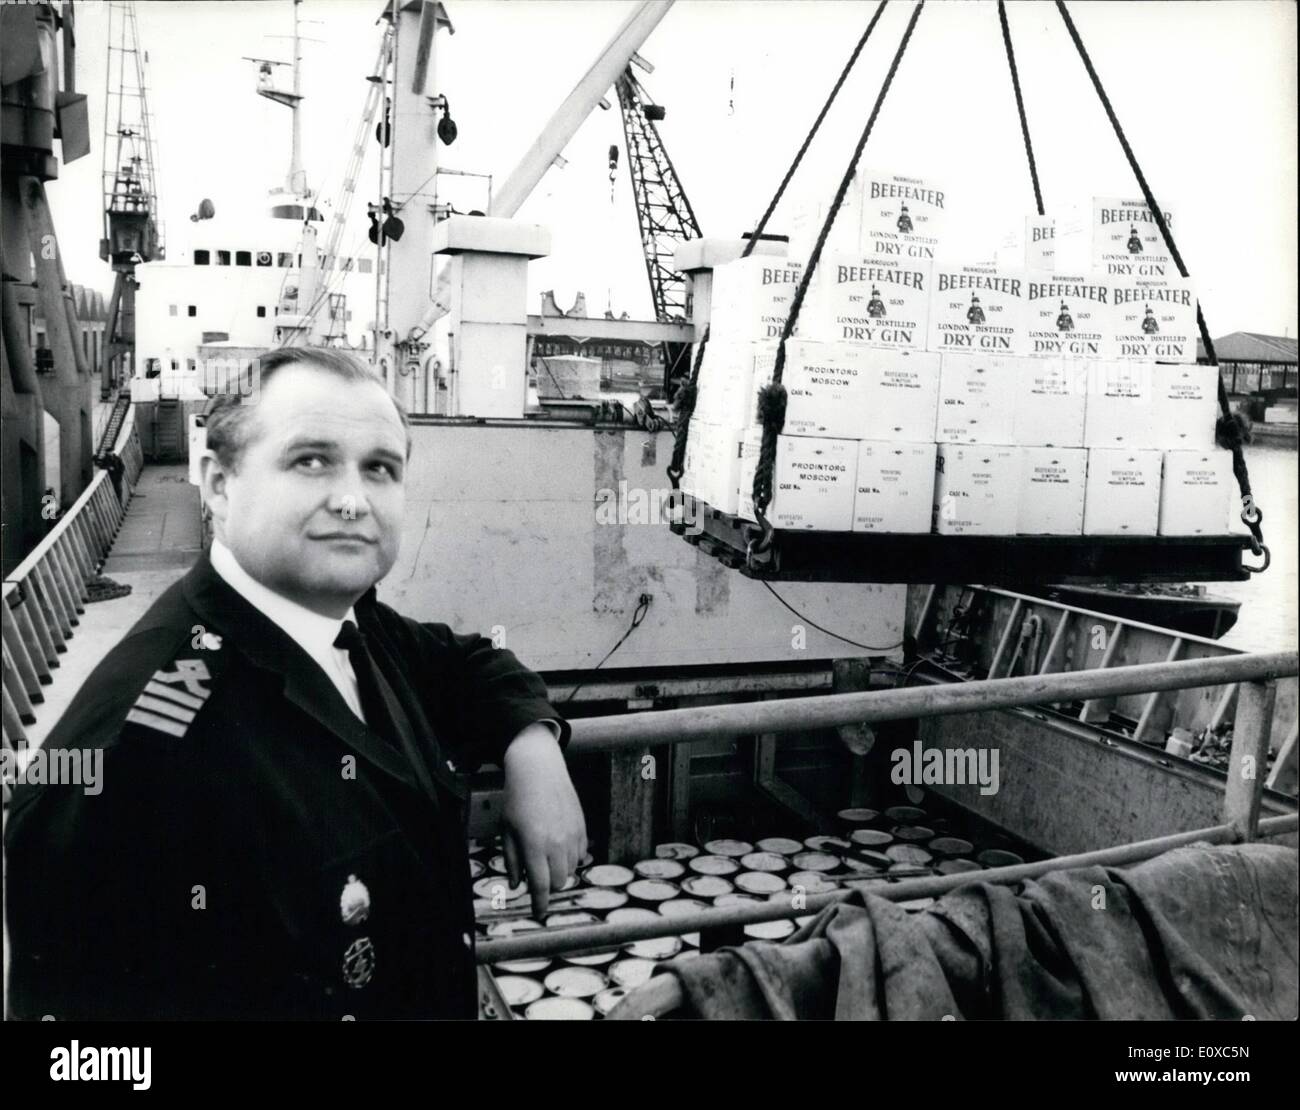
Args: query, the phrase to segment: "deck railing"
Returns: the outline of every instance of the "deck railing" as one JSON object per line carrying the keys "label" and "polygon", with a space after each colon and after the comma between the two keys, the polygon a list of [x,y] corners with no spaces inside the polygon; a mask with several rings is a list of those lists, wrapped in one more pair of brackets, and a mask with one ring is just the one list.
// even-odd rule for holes
{"label": "deck railing", "polygon": [[0,623],[3,635],[3,743],[8,749],[26,740],[25,726],[35,722],[36,707],[45,699],[41,688],[50,685],[89,596],[89,583],[98,575],[110,551],[143,466],[143,455],[132,412],[128,413],[110,456],[121,464],[116,478],[110,469],[98,469],[79,497],[13,572],[4,579]]}
{"label": "deck railing", "polygon": [[[1295,652],[1250,654],[1013,678],[641,713],[574,720],[570,752],[619,751],[745,734],[796,731],[840,725],[958,714],[1126,694],[1240,683],[1240,699],[1220,824],[1078,855],[1002,868],[873,884],[872,893],[893,901],[937,897],[970,882],[1015,883],[1056,869],[1095,864],[1117,866],[1141,861],[1193,842],[1225,843],[1288,835],[1300,828],[1296,813],[1260,820],[1277,679],[1300,675],[1300,656]],[[475,951],[479,964],[617,949],[633,941],[698,932],[733,931],[747,925],[808,915],[852,895],[849,889],[804,898],[797,908],[792,900],[710,910],[654,921],[566,927],[484,942]]]}

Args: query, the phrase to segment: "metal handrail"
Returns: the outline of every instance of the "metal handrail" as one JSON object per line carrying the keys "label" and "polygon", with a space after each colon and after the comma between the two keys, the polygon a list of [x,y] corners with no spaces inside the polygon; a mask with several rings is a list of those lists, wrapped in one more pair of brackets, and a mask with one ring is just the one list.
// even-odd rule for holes
{"label": "metal handrail", "polygon": [[938,685],[780,699],[749,703],[684,708],[573,720],[569,752],[590,753],[755,733],[799,731],[852,724],[947,715],[1128,694],[1270,680],[1300,674],[1300,656],[1295,651],[1247,654]]}
{"label": "metal handrail", "polygon": [[112,547],[143,464],[143,456],[130,407],[111,452],[122,462],[120,489],[106,469],[97,469],[87,486],[36,546],[4,580],[0,619],[3,638],[2,743],[11,747],[27,739],[24,726],[35,722],[35,706],[44,700],[41,687],[51,683],[60,653],[64,653],[90,597],[89,583],[97,576]]}
{"label": "metal handrail", "polygon": [[[805,897],[799,907],[793,906],[793,898],[753,906],[737,905],[655,920],[557,928],[499,940],[488,940],[476,946],[476,960],[483,964],[618,948],[631,942],[709,930],[730,929],[816,913],[830,905],[853,897],[855,890],[840,890]],[[869,893],[894,902],[938,897],[971,883],[1011,884],[1059,870],[1093,866],[1123,866],[1150,859],[1172,849],[1196,843],[1225,844],[1237,840],[1236,826],[1226,824],[1038,862],[949,875],[888,882],[876,881]],[[1299,815],[1286,815],[1259,822],[1259,836],[1271,838],[1296,832],[1300,825]],[[873,880],[869,874],[853,878],[844,877],[841,881],[854,883]]]}
{"label": "metal handrail", "polygon": [[37,565],[45,560],[54,546],[58,543],[72,526],[74,520],[95,495],[98,489],[109,478],[105,471],[97,470],[91,480],[68,511],[62,514],[54,526],[4,580],[6,586],[15,585],[26,579]]}

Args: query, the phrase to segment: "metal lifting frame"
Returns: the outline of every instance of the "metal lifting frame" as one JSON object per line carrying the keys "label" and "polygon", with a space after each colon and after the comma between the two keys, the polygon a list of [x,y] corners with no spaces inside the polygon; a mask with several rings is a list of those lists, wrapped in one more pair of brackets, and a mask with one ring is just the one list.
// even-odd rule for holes
{"label": "metal lifting frame", "polygon": [[[682,744],[724,736],[809,730],[849,724],[948,715],[1127,694],[1240,683],[1241,702],[1228,772],[1222,824],[1102,850],[1011,867],[878,884],[872,892],[893,901],[939,896],[970,882],[1014,883],[1059,869],[1097,864],[1116,866],[1134,863],[1193,842],[1227,843],[1291,834],[1300,827],[1297,814],[1259,820],[1277,679],[1300,675],[1300,655],[1293,651],[1147,664],[1117,669],[1070,672],[955,684],[660,711],[573,721],[569,752],[617,752],[659,744]],[[590,950],[609,950],[633,941],[697,931],[727,929],[810,914],[853,895],[849,889],[808,897],[800,908],[780,903],[730,907],[655,921],[571,927],[481,943],[475,954],[480,964]]]}

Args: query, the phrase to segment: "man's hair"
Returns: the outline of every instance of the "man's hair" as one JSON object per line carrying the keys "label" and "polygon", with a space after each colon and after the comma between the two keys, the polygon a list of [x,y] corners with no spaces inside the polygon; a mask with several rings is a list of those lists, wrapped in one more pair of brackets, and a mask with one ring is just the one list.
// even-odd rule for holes
{"label": "man's hair", "polygon": [[[250,438],[252,421],[259,397],[276,373],[286,367],[298,365],[351,382],[368,382],[386,388],[384,382],[368,364],[346,350],[320,347],[287,347],[268,352],[255,361],[253,371],[255,379],[251,396],[221,398],[206,418],[206,442],[224,469],[235,471]],[[406,433],[408,456],[411,444],[409,416],[400,401],[389,394]]]}

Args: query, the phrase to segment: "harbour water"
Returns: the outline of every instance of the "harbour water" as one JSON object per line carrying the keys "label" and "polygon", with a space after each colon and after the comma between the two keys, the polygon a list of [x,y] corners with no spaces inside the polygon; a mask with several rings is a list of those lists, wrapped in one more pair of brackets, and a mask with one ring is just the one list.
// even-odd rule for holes
{"label": "harbour water", "polygon": [[[1244,582],[1206,583],[1207,591],[1242,601],[1237,624],[1219,640],[1222,644],[1247,651],[1280,651],[1297,649],[1298,580],[1300,576],[1300,541],[1297,534],[1298,521],[1297,490],[1300,459],[1294,446],[1252,444],[1245,449],[1252,490],[1264,515],[1263,531],[1272,559],[1269,571]],[[1247,562],[1258,561],[1247,554]]]}

